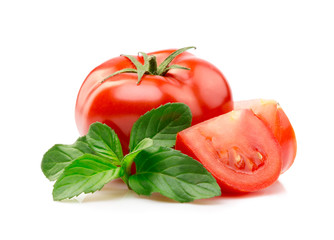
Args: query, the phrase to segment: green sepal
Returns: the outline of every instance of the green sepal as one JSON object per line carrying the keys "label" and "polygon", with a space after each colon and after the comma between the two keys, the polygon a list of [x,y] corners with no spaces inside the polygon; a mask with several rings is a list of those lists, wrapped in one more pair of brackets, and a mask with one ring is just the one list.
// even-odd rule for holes
{"label": "green sepal", "polygon": [[116,75],[123,73],[137,73],[137,70],[135,69],[130,68],[127,68],[120,70],[116,72],[115,72],[102,80],[100,83],[102,83],[108,79]]}
{"label": "green sepal", "polygon": [[171,65],[165,69],[165,71],[161,74],[164,75],[170,70],[173,69],[191,70],[189,69],[191,68],[184,67],[180,65],[175,64]]}
{"label": "green sepal", "polygon": [[175,58],[176,57],[182,53],[192,48],[197,48],[192,46],[191,47],[187,47],[179,49],[170,54],[158,67],[157,65],[157,61],[155,56],[153,55],[147,55],[147,54],[143,52],[139,52],[143,57],[144,61],[144,65],[140,63],[137,58],[131,55],[120,55],[129,59],[131,62],[135,67],[135,69],[131,68],[127,68],[117,71],[103,79],[100,83],[102,83],[106,80],[118,74],[125,73],[137,73],[138,76],[137,85],[139,85],[142,79],[142,77],[146,74],[151,75],[155,75],[164,76],[169,70],[173,69],[177,69],[190,70],[190,68],[185,67],[178,65],[175,64],[170,66],[169,65]]}
{"label": "green sepal", "polygon": [[188,50],[192,48],[196,49],[196,47],[192,46],[191,47],[187,47],[179,49],[175,51],[166,58],[159,66],[157,70],[157,75],[163,75],[163,73],[166,73],[166,69],[167,69],[169,64],[175,59],[175,57]]}

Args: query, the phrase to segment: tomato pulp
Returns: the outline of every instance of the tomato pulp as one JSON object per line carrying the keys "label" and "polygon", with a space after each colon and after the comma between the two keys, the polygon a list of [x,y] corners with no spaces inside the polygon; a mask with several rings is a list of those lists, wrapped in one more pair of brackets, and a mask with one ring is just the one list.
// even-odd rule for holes
{"label": "tomato pulp", "polygon": [[281,167],[281,150],[278,142],[272,132],[263,121],[259,118],[248,108],[243,110],[235,110],[193,126],[178,133],[175,148],[201,162],[206,169],[215,177],[222,190],[226,192],[253,192],[267,187],[274,183],[280,175]]}
{"label": "tomato pulp", "polygon": [[[102,81],[107,77],[112,74],[123,69],[131,68],[135,68],[134,64],[124,56],[120,56],[107,61],[94,69],[87,77],[83,83],[78,94],[75,111],[76,124],[81,135],[85,135],[88,131],[90,124],[98,121],[107,124],[116,132],[120,139],[124,151],[128,152],[128,146],[130,133],[132,126],[137,119],[146,112],[163,104],[170,102],[181,102],[187,104],[190,108],[193,115],[193,124],[195,124],[230,111],[233,107],[231,91],[229,86],[223,74],[214,66],[210,63],[206,61],[196,57],[192,54],[185,51],[174,58],[170,65],[178,65],[190,69],[171,69],[162,76],[158,75],[145,74],[137,85],[138,73],[121,73]],[[155,56],[158,65],[171,54],[176,50],[164,50],[150,53],[147,56]],[[143,64],[144,60],[143,56],[132,56]]]}
{"label": "tomato pulp", "polygon": [[283,173],[289,169],[293,163],[296,155],[297,149],[297,144],[294,130],[287,116],[284,112],[280,105],[274,100],[254,99],[255,100],[240,101],[234,103],[234,109],[251,109],[260,119],[264,121],[271,130],[278,141],[281,147],[281,152],[282,168],[281,173]]}

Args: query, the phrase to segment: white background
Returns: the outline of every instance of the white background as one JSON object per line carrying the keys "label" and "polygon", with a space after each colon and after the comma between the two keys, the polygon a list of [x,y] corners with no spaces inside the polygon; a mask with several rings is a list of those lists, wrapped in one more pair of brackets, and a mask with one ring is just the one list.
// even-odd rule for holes
{"label": "white background", "polygon": [[[143,1],[31,1],[0,1],[0,8],[0,122],[1,155],[0,196],[1,239],[126,239],[297,239],[334,239],[333,229],[334,201],[333,193],[334,99],[333,95],[334,65],[334,8],[330,1],[257,1]],[[42,155],[55,143],[71,144],[78,136],[74,116],[76,95],[86,75],[95,67],[105,61],[120,54],[135,54],[139,51],[152,51],[171,48],[179,48],[193,45],[197,47],[192,53],[211,62],[223,71],[230,84],[235,101],[256,98],[266,98],[278,100],[294,126],[298,143],[298,153],[294,164],[271,188],[241,197],[221,197],[181,204],[156,195],[151,198],[141,197],[129,191],[119,182],[110,184],[101,192],[76,200],[57,202],[52,201],[52,183],[45,178],[40,169]]]}

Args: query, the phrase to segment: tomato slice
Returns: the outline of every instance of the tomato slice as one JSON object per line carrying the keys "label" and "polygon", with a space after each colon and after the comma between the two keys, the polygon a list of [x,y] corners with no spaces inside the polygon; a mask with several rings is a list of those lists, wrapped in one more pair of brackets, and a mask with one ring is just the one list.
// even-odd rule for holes
{"label": "tomato slice", "polygon": [[280,146],[277,141],[272,132],[263,121],[256,116],[252,111],[248,109],[232,111],[193,126],[178,133],[175,148],[201,162],[206,169],[214,176],[223,191],[234,192],[253,192],[268,187],[276,181],[280,174],[281,169]]}
{"label": "tomato slice", "polygon": [[273,100],[255,99],[253,100],[234,102],[234,110],[243,109],[250,109],[262,120],[267,124],[272,131],[274,135],[278,141],[281,147],[281,151],[282,167],[281,173],[283,173],[290,168],[294,161],[296,155],[297,147],[296,139],[294,131],[292,126],[288,118],[278,103]]}

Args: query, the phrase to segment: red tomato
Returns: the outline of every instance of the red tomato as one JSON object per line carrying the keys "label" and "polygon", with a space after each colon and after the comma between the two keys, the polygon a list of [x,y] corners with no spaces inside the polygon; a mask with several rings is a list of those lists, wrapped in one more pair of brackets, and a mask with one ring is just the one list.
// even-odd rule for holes
{"label": "red tomato", "polygon": [[293,163],[296,155],[297,147],[296,139],[294,131],[290,122],[283,110],[277,102],[273,100],[254,99],[256,100],[240,101],[234,103],[234,109],[250,109],[262,120],[267,124],[274,134],[279,143],[281,147],[282,157],[281,155],[282,163],[282,168],[281,173],[284,173]]}
{"label": "red tomato", "polygon": [[222,190],[226,192],[251,192],[259,190],[269,186],[275,182],[279,176],[281,170],[280,147],[272,132],[263,121],[258,118],[251,110],[245,109],[230,112],[193,126],[178,133],[177,140],[175,148],[201,162],[204,166],[216,179]]}
{"label": "red tomato", "polygon": [[[117,71],[128,68],[135,68],[133,63],[126,56],[120,56],[107,61],[94,69],[87,77],[82,85],[78,94],[75,111],[76,117],[76,122],[79,132],[83,135],[87,133],[90,124],[98,121],[106,124],[113,128],[118,135],[122,144],[124,152],[128,151],[129,136],[133,123],[142,115],[148,111],[161,105],[170,102],[181,102],[187,104],[192,111],[194,124],[230,111],[233,107],[232,97],[230,88],[222,73],[214,66],[210,63],[206,61],[196,57],[192,53],[184,52],[172,60],[171,65],[178,65],[189,68],[191,70],[177,69],[172,69],[162,76],[145,74],[142,78],[141,82],[137,84],[138,77],[137,73],[122,73],[111,77],[101,83],[103,79]],[[165,50],[156,52],[149,53],[148,56],[155,55],[158,65],[175,50]],[[140,62],[144,63],[144,56],[132,56]]]}

